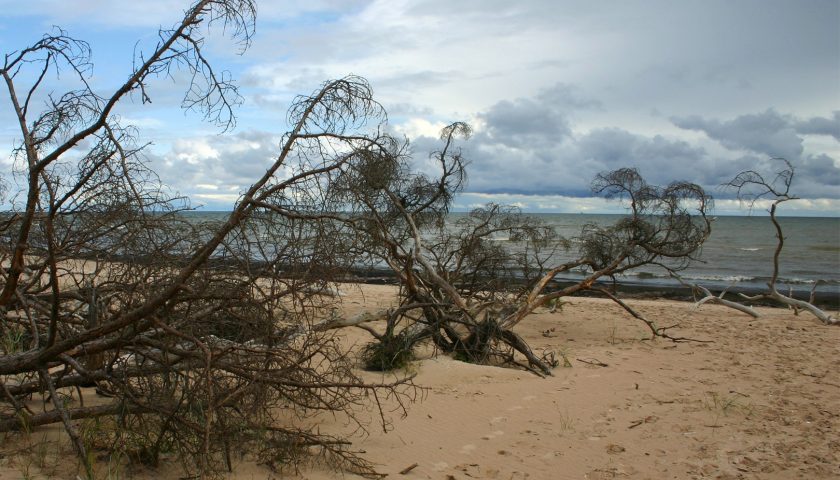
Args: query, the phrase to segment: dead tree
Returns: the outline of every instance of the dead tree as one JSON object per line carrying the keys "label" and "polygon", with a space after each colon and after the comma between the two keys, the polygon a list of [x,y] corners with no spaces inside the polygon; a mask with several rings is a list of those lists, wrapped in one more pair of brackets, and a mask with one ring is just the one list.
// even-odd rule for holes
{"label": "dead tree", "polygon": [[[122,447],[124,457],[154,465],[162,452],[177,451],[188,475],[214,476],[229,468],[235,453],[246,453],[271,466],[293,465],[315,452],[339,467],[368,474],[373,467],[350,449],[347,441],[305,427],[304,419],[323,411],[351,412],[354,405],[392,398],[402,407],[415,391],[408,378],[398,377],[378,383],[365,382],[354,372],[354,360],[337,342],[332,328],[348,320],[334,317],[335,298],[326,294],[327,287],[366,255],[357,235],[337,213],[346,207],[345,199],[332,193],[348,171],[365,167],[368,157],[394,158],[401,144],[382,132],[385,114],[363,79],[352,77],[329,82],[312,94],[296,98],[289,112],[289,130],[272,165],[242,196],[224,221],[199,223],[180,214],[186,207],[184,200],[170,196],[144,162],[133,128],[122,125],[113,113],[115,106],[133,96],[145,104],[153,95],[150,79],[186,70],[190,81],[182,104],[226,129],[233,125],[238,92],[226,73],[216,72],[202,50],[204,27],[218,25],[246,48],[253,32],[255,6],[251,0],[196,0],[176,27],[162,31],[155,50],[138,55],[126,82],[105,98],[91,84],[90,47],[59,30],[29,47],[5,55],[0,70],[20,132],[14,175],[8,185],[12,208],[0,221],[0,335],[0,433],[63,422],[89,478],[95,475],[90,449]],[[47,94],[57,71],[78,86],[62,95]],[[96,418],[100,425],[98,436],[81,438],[76,423]],[[84,400],[92,392],[90,386],[113,400],[92,406]],[[41,399],[44,408],[31,409],[29,399]],[[380,407],[382,426],[388,419]]]}
{"label": "dead tree", "polygon": [[[593,192],[626,202],[628,209],[627,215],[613,225],[605,228],[594,225],[585,226],[581,233],[577,260],[550,269],[533,287],[518,309],[500,322],[504,329],[513,327],[537,308],[555,300],[586,290],[594,290],[615,301],[632,315],[645,323],[654,337],[669,338],[676,341],[689,339],[670,336],[666,331],[671,327],[659,327],[631,309],[611,292],[595,283],[598,279],[607,278],[646,265],[656,266],[672,273],[686,268],[698,255],[703,243],[711,232],[711,224],[707,214],[711,206],[711,200],[699,185],[687,182],[675,182],[663,188],[648,184],[634,168],[624,168],[600,174],[593,180]],[[584,280],[557,291],[546,293],[544,288],[559,274],[580,266],[588,272]]]}
{"label": "dead tree", "polygon": [[771,204],[769,209],[770,219],[776,231],[777,244],[773,256],[773,272],[766,292],[753,296],[743,296],[746,300],[753,301],[765,299],[772,300],[797,310],[804,310],[809,312],[825,324],[832,325],[840,324],[840,319],[831,316],[814,305],[813,300],[813,291],[810,301],[799,300],[779,292],[776,285],[780,270],[780,258],[784,245],[784,235],[780,224],[776,216],[777,208],[781,203],[799,199],[789,191],[794,178],[795,170],[791,163],[785,159],[776,159],[784,164],[772,179],[767,179],[759,172],[751,170],[741,172],[724,186],[735,191],[739,200],[746,203],[750,209],[754,208],[756,202],[762,199],[771,199]]}
{"label": "dead tree", "polygon": [[[400,306],[389,314],[384,332],[372,332],[376,339],[367,349],[367,363],[371,368],[386,369],[405,361],[415,343],[429,339],[439,350],[472,362],[515,365],[544,376],[551,372],[552,359],[538,356],[512,329],[536,309],[551,302],[585,290],[595,290],[613,300],[649,327],[653,335],[684,341],[667,333],[668,327],[659,327],[595,282],[643,265],[657,265],[674,272],[687,266],[711,231],[706,215],[710,200],[699,186],[681,181],[663,188],[648,185],[634,169],[624,169],[599,175],[594,184],[595,192],[629,201],[629,215],[610,228],[589,226],[582,232],[578,259],[558,265],[553,264],[555,250],[569,247],[569,242],[535,220],[494,205],[476,211],[453,226],[444,222],[451,199],[465,179],[464,161],[454,143],[457,137],[469,135],[469,127],[457,122],[442,130],[443,149],[433,155],[440,168],[438,177],[415,175],[406,182],[404,159],[396,157],[392,163],[371,157],[371,165],[352,171],[343,180],[343,191],[363,208],[353,214],[353,223],[367,238],[372,252],[400,278]],[[564,289],[547,291],[556,276],[574,269],[587,269],[586,278]],[[521,244],[517,253],[493,242],[498,235]],[[394,165],[391,169],[372,167],[382,163]]]}

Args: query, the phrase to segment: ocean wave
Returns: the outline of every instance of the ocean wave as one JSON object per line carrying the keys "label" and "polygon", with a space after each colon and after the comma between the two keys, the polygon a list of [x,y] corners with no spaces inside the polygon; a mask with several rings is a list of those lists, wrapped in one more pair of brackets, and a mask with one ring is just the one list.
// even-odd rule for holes
{"label": "ocean wave", "polygon": [[825,285],[840,285],[840,280],[828,280],[816,278],[815,279],[801,278],[797,277],[787,278],[782,277],[777,280],[777,284],[780,285],[792,284],[795,285],[797,284],[810,285],[817,283]]}
{"label": "ocean wave", "polygon": [[752,252],[761,250],[761,248],[755,247],[746,247],[742,248],[739,248],[739,250],[744,251]]}
{"label": "ocean wave", "polygon": [[689,280],[709,281],[718,282],[746,282],[755,281],[759,279],[753,276],[733,275],[689,275],[682,277]]}
{"label": "ocean wave", "polygon": [[[704,275],[700,274],[696,275],[685,274],[681,277],[686,280],[693,281],[722,282],[747,282],[760,280],[759,277],[732,275]],[[616,276],[625,278],[634,277],[641,279],[671,279],[672,277],[667,274],[661,274],[644,271],[638,272],[629,272]]]}

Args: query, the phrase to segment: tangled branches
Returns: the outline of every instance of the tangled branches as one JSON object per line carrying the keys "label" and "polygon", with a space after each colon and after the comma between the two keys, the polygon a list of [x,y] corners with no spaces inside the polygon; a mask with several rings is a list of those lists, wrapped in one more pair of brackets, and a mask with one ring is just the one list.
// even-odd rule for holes
{"label": "tangled branches", "polygon": [[[187,473],[212,476],[230,468],[232,453],[248,450],[260,461],[279,466],[296,463],[303,453],[321,453],[340,467],[368,474],[374,470],[341,439],[312,430],[305,419],[322,411],[345,411],[372,400],[379,408],[381,425],[388,425],[382,401],[394,402],[401,411],[416,391],[407,377],[370,383],[355,374],[353,359],[339,346],[331,330],[316,326],[333,321],[335,301],[326,288],[363,257],[352,230],[335,217],[344,205],[342,197],[327,201],[341,178],[371,155],[392,156],[399,143],[379,133],[385,117],[364,79],[352,77],[329,82],[309,96],[299,97],[291,110],[292,125],[271,168],[249,188],[224,222],[198,222],[182,214],[185,202],[167,195],[152,171],[145,167],[131,128],[121,126],[112,113],[114,106],[133,91],[148,99],[147,79],[183,68],[191,75],[183,106],[201,111],[208,119],[229,128],[238,97],[234,83],[212,69],[202,50],[201,23],[221,23],[245,48],[252,34],[254,6],[250,0],[199,0],[174,29],[161,31],[160,42],[149,55],[139,55],[128,81],[107,98],[100,98],[88,84],[90,66],[88,45],[59,33],[6,57],[0,71],[20,124],[21,146],[17,149],[19,188],[0,226],[0,261],[2,265],[0,373],[0,432],[62,422],[90,478],[95,474],[89,450],[102,445],[124,445],[129,458],[154,465],[163,452],[178,452]],[[42,112],[34,113],[47,72],[69,65],[81,87],[57,98],[47,97]],[[106,426],[99,439],[81,438],[75,421],[94,418]],[[86,406],[82,387],[92,387],[113,401]],[[30,409],[28,399],[42,399],[44,409]]]}
{"label": "tangled branches", "polygon": [[[389,365],[390,359],[406,359],[416,343],[429,339],[438,350],[470,362],[519,366],[540,375],[550,375],[551,363],[537,356],[513,328],[538,308],[587,289],[601,293],[615,301],[650,328],[652,335],[678,341],[687,339],[671,336],[609,292],[595,285],[595,281],[644,265],[655,265],[674,272],[686,267],[692,261],[710,232],[710,223],[706,216],[712,202],[698,185],[679,181],[663,188],[648,185],[635,169],[623,169],[599,175],[593,185],[594,192],[630,201],[630,214],[607,229],[590,225],[581,232],[578,258],[557,265],[558,253],[570,248],[570,242],[533,217],[524,216],[515,209],[491,205],[476,210],[452,224],[445,222],[450,200],[465,179],[465,163],[454,143],[458,134],[465,135],[470,130],[458,122],[442,130],[441,137],[444,147],[433,155],[440,168],[439,176],[411,175],[406,182],[407,158],[398,154],[385,158],[370,157],[361,169],[351,170],[341,190],[361,207],[347,221],[365,237],[371,255],[391,268],[400,280],[400,307],[389,314],[385,329],[367,349],[369,363],[377,369]],[[565,288],[548,291],[556,275],[578,268],[587,272],[585,279]]]}

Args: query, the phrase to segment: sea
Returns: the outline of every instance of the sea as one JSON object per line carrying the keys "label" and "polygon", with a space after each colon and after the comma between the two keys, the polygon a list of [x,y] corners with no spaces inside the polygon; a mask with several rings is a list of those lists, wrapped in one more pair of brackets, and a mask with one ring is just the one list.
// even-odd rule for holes
{"label": "sea", "polygon": [[[717,216],[713,221],[711,235],[704,244],[698,259],[679,275],[688,282],[700,284],[714,290],[734,287],[744,290],[764,290],[773,273],[773,256],[777,243],[776,232],[769,216]],[[780,269],[777,287],[784,294],[791,289],[801,293],[812,289],[833,296],[840,296],[840,217],[777,217],[782,228],[785,242],[779,261]],[[622,215],[596,214],[532,214],[555,227],[559,233],[573,241],[573,246],[564,260],[574,259],[574,239],[585,224],[610,225],[620,219]],[[661,285],[670,287],[679,285],[678,281],[656,267],[644,266],[617,279],[622,282],[644,285]]]}
{"label": "sea", "polygon": [[[711,236],[705,243],[698,259],[679,275],[688,282],[702,285],[714,291],[729,288],[744,291],[753,291],[765,289],[773,271],[773,257],[777,242],[775,229],[768,216],[719,216],[713,219]],[[813,288],[823,296],[840,298],[840,217],[778,217],[783,230],[785,243],[780,258],[780,272],[776,287],[783,293],[794,292],[806,297]],[[623,215],[599,214],[540,213],[531,215],[554,227],[558,233],[572,241],[571,249],[556,256],[553,260],[559,263],[577,258],[575,244],[583,226],[589,224],[608,226],[619,220]],[[660,269],[649,265],[616,277],[619,283],[656,289],[658,287],[673,288],[680,286],[679,282]],[[223,220],[227,212],[195,211],[187,213],[194,220]],[[583,278],[584,272],[573,271],[561,276],[558,280],[575,280]],[[468,213],[449,213],[448,222],[453,224]],[[506,238],[497,238],[504,246]],[[518,248],[511,242],[508,248]]]}

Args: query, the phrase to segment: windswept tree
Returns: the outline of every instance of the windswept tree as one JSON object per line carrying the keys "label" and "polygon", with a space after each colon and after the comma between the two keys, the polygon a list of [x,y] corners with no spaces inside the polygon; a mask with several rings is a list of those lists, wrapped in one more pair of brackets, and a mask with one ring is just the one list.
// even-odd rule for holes
{"label": "windswept tree", "polygon": [[[647,184],[635,169],[623,169],[599,175],[592,184],[594,192],[628,202],[628,215],[611,227],[587,226],[581,234],[578,259],[556,266],[556,250],[568,248],[571,244],[546,225],[510,209],[490,205],[451,225],[444,220],[453,194],[465,182],[465,163],[454,143],[457,137],[469,135],[469,127],[457,122],[442,130],[443,149],[432,154],[439,166],[438,176],[404,175],[406,159],[396,158],[393,170],[367,167],[349,172],[344,190],[361,208],[346,220],[370,239],[371,251],[400,278],[400,308],[367,317],[387,319],[385,332],[370,332],[377,338],[366,350],[368,367],[386,369],[404,362],[415,344],[429,338],[439,350],[473,362],[519,366],[542,375],[549,375],[553,362],[551,355],[537,355],[512,328],[537,309],[584,290],[596,291],[619,303],[623,308],[646,323],[653,335],[681,341],[637,312],[596,281],[645,265],[654,265],[673,272],[684,268],[694,259],[711,230],[707,214],[711,201],[699,186],[680,181],[663,188]],[[550,290],[556,276],[574,269],[586,270],[586,278],[565,288]],[[494,241],[499,235],[515,243],[504,248]]]}
{"label": "windswept tree", "polygon": [[780,259],[785,242],[785,238],[780,224],[777,217],[777,209],[782,203],[800,199],[791,192],[791,187],[795,173],[795,168],[787,159],[776,159],[782,165],[772,178],[768,177],[755,170],[749,170],[741,172],[723,186],[734,191],[739,199],[752,210],[759,201],[765,199],[770,200],[769,214],[776,233],[777,243],[773,257],[773,272],[767,285],[768,291],[752,296],[743,296],[748,300],[771,300],[790,307],[797,311],[804,310],[812,314],[825,324],[835,325],[840,324],[840,319],[835,318],[814,305],[813,290],[811,298],[807,301],[794,298],[790,295],[784,295],[778,291],[777,283],[780,271]]}

